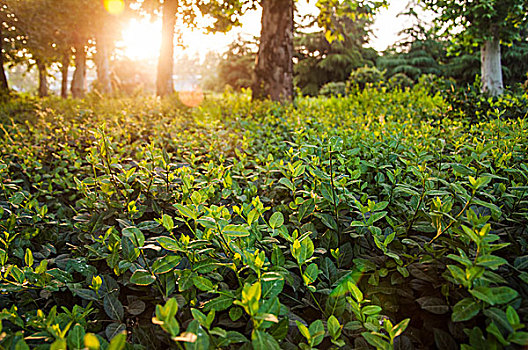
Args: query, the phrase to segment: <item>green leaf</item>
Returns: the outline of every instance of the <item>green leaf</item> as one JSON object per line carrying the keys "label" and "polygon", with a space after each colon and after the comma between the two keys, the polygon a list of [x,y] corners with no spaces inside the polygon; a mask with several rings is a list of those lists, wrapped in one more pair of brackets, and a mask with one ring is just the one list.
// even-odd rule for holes
{"label": "green leaf", "polygon": [[122,332],[114,337],[113,338],[110,342],[109,346],[108,346],[107,350],[121,350],[125,348],[126,342],[126,332]]}
{"label": "green leaf", "polygon": [[528,346],[528,332],[518,331],[517,331],[508,338],[509,341],[513,343],[524,347]]}
{"label": "green leaf", "polygon": [[335,316],[331,315],[328,319],[327,322],[327,326],[329,334],[333,339],[339,338],[341,333],[342,326],[340,324],[338,320]]}
{"label": "green leaf", "polygon": [[228,236],[237,237],[246,237],[250,235],[249,231],[243,226],[241,225],[234,225],[230,224],[225,227],[222,231],[223,234]]}
{"label": "green leaf", "polygon": [[206,291],[211,292],[214,290],[214,286],[212,282],[208,279],[204,277],[200,276],[194,276],[193,281],[193,285],[194,283],[195,287],[202,291]]}
{"label": "green leaf", "polygon": [[177,251],[183,251],[181,250],[179,242],[169,237],[161,236],[163,237],[159,237],[156,239],[159,245],[163,248],[167,250],[176,252]]}
{"label": "green leaf", "polygon": [[162,222],[163,226],[166,230],[170,232],[172,231],[174,227],[174,223],[173,218],[166,214],[163,214],[162,218]]}
{"label": "green leaf", "polygon": [[210,300],[204,303],[204,308],[202,309],[206,312],[207,312],[211,310],[215,310],[219,312],[222,311],[226,310],[232,305],[233,305],[234,298],[225,295],[221,295],[218,297]]}
{"label": "green leaf", "polygon": [[148,271],[144,270],[138,269],[133,274],[130,279],[130,282],[135,284],[137,285],[141,285],[146,286],[151,284],[155,282],[155,277],[151,275]]}
{"label": "green leaf", "polygon": [[392,337],[395,338],[402,334],[408,326],[409,322],[410,322],[410,318],[407,318],[398,323],[397,325],[392,328]]}
{"label": "green leaf", "polygon": [[77,323],[68,333],[67,339],[68,347],[69,349],[76,350],[82,350],[84,347],[84,343],[85,331],[83,327],[78,324]]}
{"label": "green leaf", "polygon": [[33,265],[34,261],[33,255],[30,249],[28,248],[26,248],[26,250],[25,254],[24,259],[26,266],[32,267],[31,266]]}
{"label": "green leaf", "polygon": [[100,344],[99,340],[95,334],[91,333],[87,333],[84,337],[84,346],[89,350],[99,350],[100,348]]}
{"label": "green leaf", "polygon": [[201,325],[205,327],[207,323],[207,316],[197,309],[191,308],[191,313],[194,319],[198,321]]}
{"label": "green leaf", "polygon": [[181,204],[174,204],[174,207],[176,207],[182,216],[185,217],[196,220],[198,216],[198,215],[195,211],[191,206],[185,206]]}
{"label": "green leaf", "polygon": [[157,260],[153,263],[152,268],[153,273],[158,274],[163,274],[173,270],[178,265],[182,258],[180,256],[174,255],[170,255],[172,256],[166,256]]}
{"label": "green leaf", "polygon": [[306,269],[304,273],[303,274],[303,279],[306,285],[310,285],[311,283],[315,282],[319,273],[319,270],[317,264],[313,263],[311,263]]}
{"label": "green leaf", "polygon": [[104,297],[103,303],[104,309],[107,314],[112,320],[117,320],[119,321],[123,320],[124,314],[124,310],[123,306],[116,296],[113,294],[109,294]]}
{"label": "green leaf", "polygon": [[512,325],[513,326],[520,325],[520,318],[515,309],[510,305],[507,308],[506,313],[507,319],[511,326]]}
{"label": "green leaf", "polygon": [[276,229],[281,227],[282,226],[284,222],[284,218],[282,213],[280,212],[274,212],[269,221],[269,224],[272,229]]}
{"label": "green leaf", "polygon": [[307,236],[301,241],[295,240],[291,248],[292,255],[297,261],[299,265],[303,264],[310,258],[311,258],[314,252],[314,245],[312,240]]}
{"label": "green leaf", "polygon": [[461,300],[456,304],[454,305],[453,309],[452,318],[451,316],[453,322],[460,322],[467,321],[471,319],[477,315],[480,311],[480,306],[471,298],[466,298]]}
{"label": "green leaf", "polygon": [[355,301],[359,303],[359,302],[363,301],[363,294],[360,289],[356,286],[356,284],[352,282],[348,282],[348,289],[355,300]]}
{"label": "green leaf", "polygon": [[382,310],[383,309],[379,306],[375,305],[368,305],[364,307],[363,307],[361,311],[363,314],[368,315],[374,315],[379,314]]}
{"label": "green leaf", "polygon": [[468,167],[464,165],[460,164],[452,164],[452,167],[454,171],[460,175],[466,176],[470,175],[474,175],[474,171]]}
{"label": "green leaf", "polygon": [[293,192],[294,190],[295,192],[295,187],[293,183],[287,178],[284,177],[279,180],[279,184],[281,184]]}
{"label": "green leaf", "polygon": [[66,339],[56,339],[51,345],[49,349],[52,350],[63,350],[67,348],[67,343]]}
{"label": "green leaf", "polygon": [[285,283],[284,278],[281,274],[273,272],[268,272],[263,274],[261,279],[262,283],[262,299],[266,299],[273,298],[279,295],[282,291]]}
{"label": "green leaf", "polygon": [[497,308],[490,308],[484,310],[484,315],[491,319],[504,329],[509,333],[513,333],[514,331],[513,327],[512,326],[508,321],[506,313],[502,310]]}
{"label": "green leaf", "polygon": [[296,323],[299,331],[307,340],[309,342],[311,339],[311,335],[309,329],[304,324],[299,321],[295,320]]}
{"label": "green leaf", "polygon": [[323,341],[325,334],[325,330],[322,322],[320,319],[315,321],[310,325],[309,330],[311,337],[311,343],[312,347],[314,347],[318,345]]}
{"label": "green leaf", "polygon": [[135,227],[127,227],[122,230],[122,235],[131,239],[134,244],[139,248],[143,246],[145,241],[145,239],[144,235],[141,230]]}
{"label": "green leaf", "polygon": [[480,299],[492,305],[500,304],[504,304],[508,303],[514,299],[518,296],[517,292],[511,288],[503,286],[504,287],[487,287],[479,286],[470,291],[471,294]]}
{"label": "green leaf", "polygon": [[421,307],[421,308],[434,314],[444,314],[448,312],[449,311],[449,307],[450,306],[446,305],[445,301],[439,298],[435,297],[432,297],[426,296],[416,300],[416,301]]}
{"label": "green leaf", "polygon": [[[30,350],[29,346],[27,344],[24,339],[19,339],[21,340],[18,340],[14,348],[16,350]],[[65,348],[66,347],[62,348],[65,349]]]}
{"label": "green leaf", "polygon": [[361,334],[366,341],[377,349],[380,350],[388,350],[391,348],[389,343],[382,339],[380,336],[366,332],[361,333]]}
{"label": "green leaf", "polygon": [[252,334],[252,345],[254,350],[280,350],[280,347],[277,341],[269,334],[258,330],[254,330]]}
{"label": "green leaf", "polygon": [[476,263],[477,261],[477,265],[489,268],[490,269],[495,270],[501,266],[506,264],[508,263],[506,259],[497,256],[491,255],[483,255],[479,257],[478,257]]}
{"label": "green leaf", "polygon": [[315,203],[314,199],[310,198],[302,203],[299,207],[298,212],[298,218],[299,222],[303,220],[306,217],[313,213],[315,209]]}

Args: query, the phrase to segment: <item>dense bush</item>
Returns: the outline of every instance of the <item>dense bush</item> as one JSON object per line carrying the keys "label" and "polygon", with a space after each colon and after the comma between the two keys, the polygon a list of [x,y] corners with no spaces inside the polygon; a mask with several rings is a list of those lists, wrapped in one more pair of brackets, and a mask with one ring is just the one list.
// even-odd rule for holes
{"label": "dense bush", "polygon": [[319,94],[325,96],[345,96],[346,94],[346,84],[343,82],[331,82],[326,84],[320,89]]}
{"label": "dense bush", "polygon": [[352,72],[347,82],[351,87],[359,87],[361,90],[368,86],[372,86],[376,85],[378,86],[383,84],[385,80],[383,72],[374,67],[365,66],[357,69]]}
{"label": "dense bush", "polygon": [[403,89],[412,87],[414,84],[413,80],[409,78],[406,74],[402,73],[398,73],[394,75],[388,80],[388,85],[391,87],[395,87]]}
{"label": "dense bush", "polygon": [[511,348],[528,344],[528,334],[522,322],[527,319],[528,125],[524,119],[494,119],[475,122],[444,117],[452,107],[442,98],[419,88],[405,91],[367,88],[344,98],[300,98],[295,106],[250,101],[248,96],[225,95],[221,100],[208,100],[197,110],[175,108],[173,102],[150,99],[119,99],[76,101],[16,99],[0,106],[0,238],[2,347],[7,349],[46,348],[132,349],[174,347],[193,349],[222,348],[262,349],[331,348],[458,348]]}
{"label": "dense bush", "polygon": [[513,119],[524,118],[528,115],[528,95],[526,92],[520,93],[512,91],[505,91],[505,93],[497,97],[491,97],[483,95],[479,92],[479,80],[475,84],[462,88],[452,89],[446,90],[446,97],[451,101],[452,109],[449,115],[452,117],[461,117],[470,120],[476,121],[502,118]]}

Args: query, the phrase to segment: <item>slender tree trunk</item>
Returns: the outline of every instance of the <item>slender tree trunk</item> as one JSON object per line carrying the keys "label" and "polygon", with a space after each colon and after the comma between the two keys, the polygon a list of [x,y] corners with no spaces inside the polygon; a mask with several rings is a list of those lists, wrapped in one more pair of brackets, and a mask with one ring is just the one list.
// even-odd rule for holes
{"label": "slender tree trunk", "polygon": [[97,50],[95,62],[97,67],[97,71],[98,87],[102,93],[106,94],[110,94],[112,90],[110,75],[109,58],[109,52],[110,52],[108,40],[104,34],[97,36],[96,46],[97,44]]}
{"label": "slender tree trunk", "polygon": [[275,101],[291,101],[293,97],[293,23],[294,6],[293,0],[262,0],[262,25],[260,42],[255,71],[255,80],[252,87],[254,99],[258,99],[269,98]]}
{"label": "slender tree trunk", "polygon": [[71,55],[71,51],[69,48],[64,54],[62,58],[61,67],[61,97],[63,98],[67,98],[68,96],[68,72],[70,63]]}
{"label": "slender tree trunk", "polygon": [[503,93],[503,82],[501,60],[500,40],[496,37],[492,39],[485,41],[481,47],[481,70],[482,82],[481,91],[492,96],[497,96]]}
{"label": "slender tree trunk", "polygon": [[170,94],[174,92],[173,82],[172,78],[173,72],[174,50],[174,29],[176,21],[176,13],[178,5],[178,0],[165,0],[163,5],[162,24],[162,40],[159,59],[158,61],[157,82],[156,84],[157,88],[157,95],[162,97]]}
{"label": "slender tree trunk", "polygon": [[46,65],[40,59],[36,59],[36,63],[38,71],[39,80],[38,91],[38,96],[41,97],[45,97],[49,95],[48,86],[48,82],[47,77],[48,77]]}
{"label": "slender tree trunk", "polygon": [[4,68],[4,57],[2,52],[3,46],[3,45],[2,22],[0,20],[0,93],[9,91],[9,88],[7,79],[6,74]]}
{"label": "slender tree trunk", "polygon": [[75,69],[71,85],[71,90],[73,98],[83,98],[85,93],[86,69],[86,49],[84,42],[75,46]]}

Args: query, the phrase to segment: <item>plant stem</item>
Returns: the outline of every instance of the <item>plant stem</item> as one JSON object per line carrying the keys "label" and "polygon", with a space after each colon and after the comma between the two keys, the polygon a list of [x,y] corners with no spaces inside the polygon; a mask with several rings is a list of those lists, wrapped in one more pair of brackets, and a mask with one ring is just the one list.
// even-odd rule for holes
{"label": "plant stem", "polygon": [[444,233],[450,228],[451,228],[454,223],[458,221],[458,220],[461,216],[467,209],[472,201],[475,195],[475,190],[473,190],[472,195],[465,205],[452,221],[429,242],[429,244],[430,244],[440,236]]}

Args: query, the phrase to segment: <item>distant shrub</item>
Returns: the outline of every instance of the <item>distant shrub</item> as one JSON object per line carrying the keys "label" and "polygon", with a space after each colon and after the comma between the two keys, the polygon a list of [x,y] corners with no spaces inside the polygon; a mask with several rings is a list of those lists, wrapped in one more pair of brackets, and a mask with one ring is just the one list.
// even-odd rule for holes
{"label": "distant shrub", "polygon": [[528,95],[522,92],[510,90],[505,90],[502,95],[495,97],[490,97],[485,95],[480,92],[480,82],[478,79],[475,83],[464,88],[452,89],[445,91],[447,99],[451,102],[452,108],[450,114],[451,117],[458,117],[473,121],[487,120],[500,118],[503,119],[510,119],[525,118],[528,114]]}
{"label": "distant shrub", "polygon": [[378,84],[379,85],[383,85],[385,81],[384,75],[384,71],[380,71],[375,67],[371,67],[365,66],[358,69],[352,72],[349,78],[348,83],[349,88],[355,87],[363,89],[368,85],[370,86]]}
{"label": "distant shrub", "polygon": [[346,94],[346,83],[342,82],[329,82],[321,87],[319,94],[325,96],[345,96]]}
{"label": "distant shrub", "polygon": [[394,75],[388,80],[388,85],[393,88],[398,87],[403,89],[412,87],[414,84],[413,80],[403,73],[398,73]]}
{"label": "distant shrub", "polygon": [[456,83],[453,79],[449,78],[449,79],[433,74],[423,74],[419,79],[416,85],[418,88],[422,88],[431,93],[431,94],[435,94],[439,92],[446,92],[453,91],[456,87]]}

